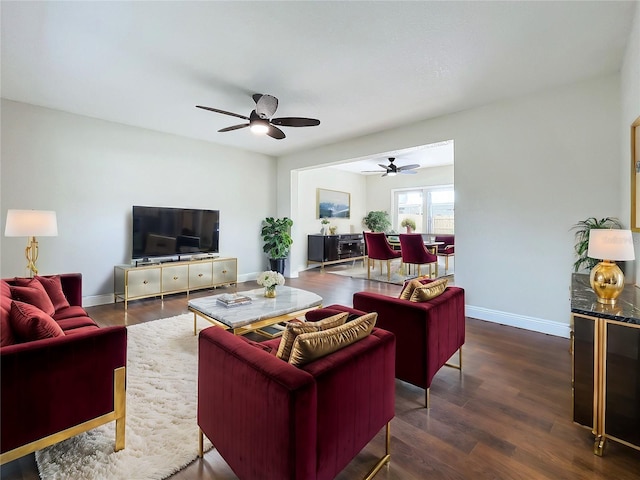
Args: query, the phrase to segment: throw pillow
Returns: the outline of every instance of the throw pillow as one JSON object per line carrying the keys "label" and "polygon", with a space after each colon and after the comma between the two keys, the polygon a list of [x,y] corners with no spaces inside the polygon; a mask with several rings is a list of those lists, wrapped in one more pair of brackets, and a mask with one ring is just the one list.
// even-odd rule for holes
{"label": "throw pillow", "polygon": [[316,322],[306,322],[298,323],[288,322],[281,339],[276,356],[285,361],[289,361],[292,347],[294,342],[298,335],[305,333],[314,332],[336,327],[344,324],[348,316],[347,312],[340,313]]}
{"label": "throw pillow", "polygon": [[11,291],[10,286],[5,280],[0,280],[0,314],[8,318],[10,311],[12,298],[11,297]]}
{"label": "throw pillow", "polygon": [[405,300],[409,300],[412,294],[416,287],[422,286],[420,279],[424,277],[419,277],[405,282],[404,286],[398,298]]}
{"label": "throw pillow", "polygon": [[377,313],[373,312],[364,315],[350,322],[340,326],[321,331],[300,334],[295,340],[290,354],[289,363],[295,366],[300,366],[330,354],[356,342],[370,334],[374,327],[377,319]]}
{"label": "throw pillow", "polygon": [[445,290],[447,285],[448,280],[446,277],[441,279],[437,280],[415,288],[411,296],[410,301],[413,302],[423,302],[428,301],[442,294]]}
{"label": "throw pillow", "polygon": [[4,308],[1,313],[0,324],[0,347],[11,345],[16,343],[16,340],[14,336],[13,330],[11,326],[9,318],[10,316],[10,304],[9,306],[9,311],[5,313]]}
{"label": "throw pillow", "polygon": [[17,336],[24,341],[30,341],[53,337],[63,336],[64,333],[59,325],[47,314],[33,305],[17,301],[12,302],[10,317],[11,326]]}
{"label": "throw pillow", "polygon": [[62,309],[70,306],[62,288],[61,278],[58,274],[50,277],[35,276],[35,278],[41,283],[53,304],[56,312]]}
{"label": "throw pillow", "polygon": [[55,313],[55,308],[42,284],[35,278],[29,282],[28,286],[10,286],[12,298],[21,302],[27,303],[35,306],[50,316]]}
{"label": "throw pillow", "polygon": [[275,355],[271,346],[267,345],[263,345],[262,343],[258,342],[248,339],[243,336],[240,336],[240,338],[250,345],[256,348],[263,350],[268,353],[273,354]]}
{"label": "throw pillow", "polygon": [[305,318],[307,322],[314,322],[319,321],[332,316],[337,315],[344,312],[339,310],[328,308],[318,308],[309,311],[305,313]]}

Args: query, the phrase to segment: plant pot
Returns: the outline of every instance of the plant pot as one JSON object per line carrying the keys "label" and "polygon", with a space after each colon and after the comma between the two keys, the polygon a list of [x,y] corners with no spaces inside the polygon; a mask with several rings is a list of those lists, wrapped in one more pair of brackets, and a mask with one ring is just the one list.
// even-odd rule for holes
{"label": "plant pot", "polygon": [[275,271],[284,275],[285,267],[285,258],[280,258],[276,259],[269,259],[270,269],[270,270]]}

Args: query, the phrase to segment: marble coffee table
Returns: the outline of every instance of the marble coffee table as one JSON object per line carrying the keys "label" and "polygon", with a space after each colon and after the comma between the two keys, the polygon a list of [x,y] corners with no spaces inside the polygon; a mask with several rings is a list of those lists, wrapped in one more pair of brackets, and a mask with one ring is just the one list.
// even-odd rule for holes
{"label": "marble coffee table", "polygon": [[264,288],[240,292],[237,293],[251,298],[250,303],[229,307],[222,305],[217,301],[223,294],[198,298],[188,301],[188,310],[194,313],[194,335],[197,335],[196,324],[197,317],[202,318],[213,324],[232,331],[234,334],[241,335],[290,320],[320,306],[323,299],[317,294],[300,289],[284,286],[278,286],[276,298],[264,298]]}

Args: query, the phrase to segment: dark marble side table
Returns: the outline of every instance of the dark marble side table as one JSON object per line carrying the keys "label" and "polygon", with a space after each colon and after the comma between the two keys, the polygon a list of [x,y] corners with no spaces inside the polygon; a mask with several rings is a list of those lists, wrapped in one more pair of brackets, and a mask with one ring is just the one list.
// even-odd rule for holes
{"label": "dark marble side table", "polygon": [[614,306],[598,303],[589,283],[589,276],[585,274],[573,274],[571,289],[571,311],[573,364],[572,373],[573,403],[573,421],[590,429],[595,436],[594,453],[599,456],[603,455],[607,438],[640,450],[640,288],[628,283]]}

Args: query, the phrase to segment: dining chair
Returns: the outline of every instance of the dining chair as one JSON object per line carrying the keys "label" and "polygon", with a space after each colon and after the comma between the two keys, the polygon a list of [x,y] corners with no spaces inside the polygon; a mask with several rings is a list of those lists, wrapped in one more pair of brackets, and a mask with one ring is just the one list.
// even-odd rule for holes
{"label": "dining chair", "polygon": [[[375,268],[375,260],[380,260],[382,265],[382,261],[387,261],[387,277],[390,282],[390,264],[391,260],[402,257],[401,252],[394,250],[390,245],[384,232],[364,232],[365,240],[367,251],[367,267],[368,279],[370,279],[371,265],[371,261],[374,260],[374,270]],[[382,266],[381,267],[381,274],[382,272]]]}
{"label": "dining chair", "polygon": [[445,261],[445,273],[447,273],[449,260],[449,257],[453,257],[455,252],[455,246],[454,235],[450,234],[445,234],[441,235],[435,235],[435,242],[443,242],[443,244],[438,246],[437,253],[438,256],[444,257]]}
{"label": "dining chair", "polygon": [[432,268],[435,264],[435,277],[438,277],[438,259],[436,255],[428,251],[424,244],[423,239],[421,234],[400,234],[399,236],[401,248],[402,263],[412,265],[410,264],[417,265],[417,275],[421,276],[421,265],[428,264],[429,266],[429,276],[432,277]]}

